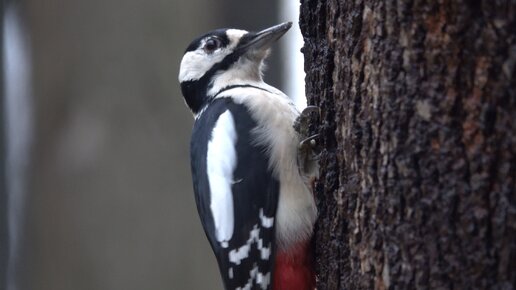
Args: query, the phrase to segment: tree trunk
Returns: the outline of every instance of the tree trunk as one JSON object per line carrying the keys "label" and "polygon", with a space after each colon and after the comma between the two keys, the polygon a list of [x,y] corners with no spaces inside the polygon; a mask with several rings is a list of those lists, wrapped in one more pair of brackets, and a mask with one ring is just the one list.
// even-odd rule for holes
{"label": "tree trunk", "polygon": [[318,282],[318,290],[335,289],[516,289],[516,130],[516,1],[386,1],[302,0],[300,25],[305,39],[304,51],[308,102],[321,108],[321,119],[317,129],[322,136],[321,170],[315,193],[320,213],[315,236]]}

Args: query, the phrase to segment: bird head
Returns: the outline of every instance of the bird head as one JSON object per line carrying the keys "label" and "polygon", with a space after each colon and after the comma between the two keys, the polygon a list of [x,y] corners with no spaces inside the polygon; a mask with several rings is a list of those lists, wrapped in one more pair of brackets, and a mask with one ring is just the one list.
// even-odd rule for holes
{"label": "bird head", "polygon": [[188,106],[195,115],[201,108],[223,88],[233,85],[242,84],[252,84],[262,81],[262,73],[264,66],[264,61],[268,54],[271,46],[292,26],[292,22],[286,22],[258,32],[252,32],[235,29],[220,29],[212,31],[193,40],[186,50],[181,62],[179,76],[182,92]]}

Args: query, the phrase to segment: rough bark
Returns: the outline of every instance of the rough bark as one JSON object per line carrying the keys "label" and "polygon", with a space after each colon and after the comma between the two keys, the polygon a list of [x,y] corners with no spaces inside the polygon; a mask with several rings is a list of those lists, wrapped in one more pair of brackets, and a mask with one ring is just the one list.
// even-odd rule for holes
{"label": "rough bark", "polygon": [[305,39],[304,50],[308,102],[322,108],[321,119],[316,129],[322,135],[321,177],[316,184],[316,198],[320,212],[315,239],[319,290],[334,289],[516,289],[516,130],[516,1],[386,1],[302,0],[300,25]]}

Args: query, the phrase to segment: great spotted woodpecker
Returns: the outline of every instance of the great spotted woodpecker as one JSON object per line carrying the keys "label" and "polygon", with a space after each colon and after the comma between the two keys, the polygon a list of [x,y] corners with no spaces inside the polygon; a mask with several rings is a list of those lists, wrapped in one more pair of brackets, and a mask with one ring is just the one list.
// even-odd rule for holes
{"label": "great spotted woodpecker", "polygon": [[291,27],[291,22],[274,26],[259,32],[251,32],[234,29],[221,29],[210,32],[194,40],[187,48],[180,65],[179,80],[185,102],[194,115],[195,119],[191,141],[191,168],[196,203],[203,227],[216,257],[224,285],[227,290],[245,289],[312,290],[315,286],[310,242],[317,213],[313,195],[307,184],[307,178],[298,165],[299,146],[301,138],[293,127],[299,113],[289,98],[279,90],[265,83],[262,78],[263,64],[273,43]]}

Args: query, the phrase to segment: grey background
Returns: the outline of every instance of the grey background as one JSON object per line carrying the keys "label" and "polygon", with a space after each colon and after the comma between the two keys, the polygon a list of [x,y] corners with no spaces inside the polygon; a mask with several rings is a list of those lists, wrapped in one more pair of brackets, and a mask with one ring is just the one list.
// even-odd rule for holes
{"label": "grey background", "polygon": [[[245,1],[95,0],[19,0],[30,36],[32,64],[34,134],[27,184],[28,188],[23,228],[23,241],[17,279],[20,289],[76,290],[183,289],[222,289],[214,259],[199,222],[194,203],[189,169],[188,144],[193,120],[183,101],[177,82],[178,67],[185,47],[193,38],[214,28],[233,27],[256,30],[270,26],[279,22],[277,1]],[[277,46],[266,78],[271,84],[279,86],[279,51]]]}

